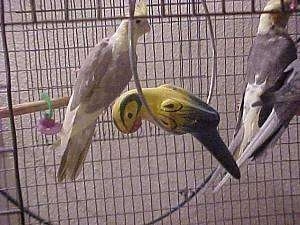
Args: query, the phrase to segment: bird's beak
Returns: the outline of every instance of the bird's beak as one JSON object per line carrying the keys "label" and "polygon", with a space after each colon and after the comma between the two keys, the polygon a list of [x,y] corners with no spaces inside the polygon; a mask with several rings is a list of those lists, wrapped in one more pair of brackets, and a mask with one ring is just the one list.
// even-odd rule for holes
{"label": "bird's beak", "polygon": [[141,119],[137,119],[134,123],[130,131],[130,133],[132,133],[136,131],[140,128],[142,124],[142,120]]}

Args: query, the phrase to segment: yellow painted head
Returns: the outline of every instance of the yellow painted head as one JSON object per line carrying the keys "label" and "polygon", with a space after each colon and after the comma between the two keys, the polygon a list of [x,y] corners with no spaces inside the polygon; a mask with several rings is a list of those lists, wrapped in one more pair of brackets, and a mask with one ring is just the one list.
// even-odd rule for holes
{"label": "yellow painted head", "polygon": [[135,89],[130,91],[125,93],[118,98],[115,102],[112,109],[113,122],[120,131],[124,133],[132,133],[139,129],[141,127],[142,123],[141,113],[142,107],[142,103]]}

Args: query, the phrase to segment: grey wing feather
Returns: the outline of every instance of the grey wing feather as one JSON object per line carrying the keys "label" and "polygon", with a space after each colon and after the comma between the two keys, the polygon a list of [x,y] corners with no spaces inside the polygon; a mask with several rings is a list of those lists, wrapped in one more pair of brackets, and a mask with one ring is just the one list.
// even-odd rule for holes
{"label": "grey wing feather", "polygon": [[288,66],[284,72],[285,73],[287,77],[284,83],[281,88],[277,91],[265,94],[266,95],[262,96],[262,100],[253,104],[253,106],[267,105],[271,105],[275,103],[295,102],[300,101],[300,60],[296,59]]}
{"label": "grey wing feather", "polygon": [[244,100],[245,90],[242,97],[242,100],[239,107],[238,117],[236,126],[234,134],[234,138],[238,133],[239,131],[242,127],[242,122],[243,110]]}
{"label": "grey wing feather", "polygon": [[296,73],[300,73],[300,59],[296,58],[298,59],[295,60],[291,63],[289,65],[285,70],[285,72],[291,71],[292,70],[296,72]]}
{"label": "grey wing feather", "polygon": [[[286,67],[295,59],[297,58],[297,50],[293,41],[288,34],[283,33],[279,35],[273,32],[268,33],[270,34],[262,35],[258,35],[255,39],[250,51],[248,59],[247,72],[247,82],[251,84],[255,82],[261,84],[266,81],[266,88],[265,93],[273,92],[277,90],[281,87],[282,83],[286,77],[283,72]],[[259,117],[260,118],[259,125],[261,126],[265,120],[266,120],[272,109],[272,105],[262,107]],[[241,105],[235,133],[242,128],[242,124],[243,110],[244,99],[243,98]]]}
{"label": "grey wing feather", "polygon": [[[245,160],[252,156],[260,147],[266,143],[271,143],[270,137],[271,138],[277,137],[276,138],[276,140],[278,140],[286,127],[290,119],[289,117],[288,121],[283,121],[280,117],[276,112],[274,109],[260,130],[255,136],[251,142],[247,147],[244,152],[241,156],[237,161],[237,163],[240,167],[245,161]],[[272,143],[274,143],[273,140]]]}
{"label": "grey wing feather", "polygon": [[108,70],[107,71],[107,75],[103,77],[97,84],[97,86],[93,91],[92,95],[90,99],[91,99],[92,104],[90,104],[87,110],[88,112],[92,112],[99,109],[104,107],[108,107],[121,93],[126,87],[130,81],[132,76],[130,65],[130,61],[128,55],[129,55],[128,51],[122,51],[114,54],[114,58]]}
{"label": "grey wing feather", "polygon": [[290,74],[288,79],[286,81],[282,88],[276,94],[275,98],[276,100],[282,98],[287,100],[285,101],[300,101],[300,60],[298,59],[296,59],[289,65],[285,71],[285,73],[286,73]]}
{"label": "grey wing feather", "polygon": [[258,75],[257,79],[257,83],[259,84],[267,81],[267,89],[269,88],[273,89],[275,84],[277,80],[285,69],[291,62],[297,58],[297,50],[295,45],[293,41],[288,34],[284,33],[280,34],[273,32],[263,35],[258,35],[255,39],[250,51],[247,68],[247,79],[248,83],[253,83],[255,80],[255,76]]}
{"label": "grey wing feather", "polygon": [[[252,83],[256,81],[259,84],[266,82],[265,90],[261,97],[277,90],[281,87],[286,77],[284,70],[291,62],[297,58],[297,50],[295,45],[293,41],[287,33],[278,34],[273,31],[265,35],[258,35],[255,40],[249,56],[247,71],[248,77],[248,82]],[[272,105],[263,105],[260,111],[259,116],[259,128],[263,124],[268,117],[272,110]]]}
{"label": "grey wing feather", "polygon": [[[275,141],[279,138],[285,129],[286,125],[278,116],[274,109],[268,118],[259,131],[254,137],[241,155],[236,162],[239,167],[240,167],[245,163],[247,159],[256,154],[257,154],[257,149],[259,149],[263,146],[265,146],[264,149],[270,144],[274,144]],[[215,188],[213,192],[218,192],[220,189],[230,177],[231,176],[227,173],[218,184]],[[275,138],[276,140],[275,140],[271,138]]]}
{"label": "grey wing feather", "polygon": [[95,87],[101,80],[105,74],[112,60],[112,45],[109,41],[109,38],[105,38],[93,48],[85,60],[78,72],[78,76],[74,86],[73,96],[70,110],[75,109],[80,103],[88,100],[93,93]]}

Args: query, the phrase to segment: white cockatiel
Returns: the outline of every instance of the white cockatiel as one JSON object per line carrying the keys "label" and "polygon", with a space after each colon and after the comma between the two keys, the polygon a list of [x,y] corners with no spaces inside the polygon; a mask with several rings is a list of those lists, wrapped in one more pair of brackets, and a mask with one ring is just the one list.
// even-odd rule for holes
{"label": "white cockatiel", "polygon": [[[296,9],[297,5],[297,0],[270,0],[263,11],[273,11],[273,13],[266,13],[261,15],[257,34],[250,51],[247,68],[247,79],[234,137],[229,147],[232,151],[239,167],[250,157],[254,159],[264,151],[275,144],[282,134],[295,114],[297,110],[292,110],[291,103],[283,105],[280,103],[271,103],[267,101],[267,96],[271,96],[280,90],[283,90],[291,78],[295,77],[293,72],[289,69],[285,71],[288,66],[297,58],[297,50],[294,42],[287,32],[286,27],[290,14],[290,10]],[[219,190],[230,177],[227,173],[213,191]],[[289,113],[283,113],[289,109],[291,109]],[[261,104],[256,103],[261,102]]]}
{"label": "white cockatiel", "polygon": [[[60,151],[64,151],[58,173],[58,181],[60,182],[67,178],[74,180],[78,175],[81,169],[91,143],[98,117],[121,93],[125,88],[131,79],[132,75],[130,67],[128,36],[128,26],[129,20],[125,19],[121,23],[114,34],[109,38],[104,38],[92,49],[87,57],[84,61],[77,73],[78,75],[67,109],[62,129],[60,133],[60,139],[54,147]],[[147,18],[136,18],[133,22],[133,44],[135,48],[139,38],[151,30]],[[137,3],[135,10],[135,16],[147,16],[147,6],[142,0]]]}

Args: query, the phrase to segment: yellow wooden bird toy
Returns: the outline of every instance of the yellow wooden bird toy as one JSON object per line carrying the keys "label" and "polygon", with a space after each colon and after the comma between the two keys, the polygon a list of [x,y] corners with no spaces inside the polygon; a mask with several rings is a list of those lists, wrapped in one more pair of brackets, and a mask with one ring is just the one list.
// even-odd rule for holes
{"label": "yellow wooden bird toy", "polygon": [[[143,93],[152,111],[156,117],[164,125],[163,129],[174,134],[181,134],[190,133],[206,147],[211,153],[233,177],[240,179],[240,172],[232,155],[218,133],[217,129],[220,119],[218,112],[210,106],[189,92],[181,88],[169,85],[163,85],[155,88],[144,88]],[[143,120],[153,122],[150,115],[142,104],[136,90],[130,90],[119,97],[113,105],[113,120],[118,130],[124,133],[134,133],[141,125]]]}

